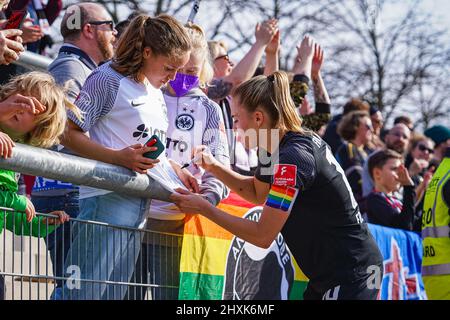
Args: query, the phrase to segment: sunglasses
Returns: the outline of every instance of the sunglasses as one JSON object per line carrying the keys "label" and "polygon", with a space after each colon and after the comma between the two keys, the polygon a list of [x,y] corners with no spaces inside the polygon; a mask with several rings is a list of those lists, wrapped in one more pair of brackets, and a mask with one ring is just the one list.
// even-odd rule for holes
{"label": "sunglasses", "polygon": [[226,54],[218,57],[214,60],[216,61],[220,59],[224,59],[229,62],[230,60],[228,53]]}
{"label": "sunglasses", "polygon": [[418,145],[419,150],[423,152],[427,151],[431,154],[435,153],[434,152],[434,150],[427,147],[421,144]]}
{"label": "sunglasses", "polygon": [[89,24],[94,25],[104,25],[104,24],[108,25],[111,31],[115,30],[114,29],[114,22],[111,20],[106,20],[104,21],[92,21],[88,22]]}

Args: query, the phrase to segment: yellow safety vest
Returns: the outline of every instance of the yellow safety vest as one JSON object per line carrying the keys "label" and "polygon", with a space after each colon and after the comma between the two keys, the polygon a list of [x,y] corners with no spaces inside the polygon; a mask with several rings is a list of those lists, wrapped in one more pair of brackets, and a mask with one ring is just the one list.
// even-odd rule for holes
{"label": "yellow safety vest", "polygon": [[445,202],[442,195],[443,187],[450,179],[450,158],[446,157],[442,161],[434,175],[426,191],[422,219],[423,256],[422,265],[422,276],[450,275],[450,216],[449,207]]}

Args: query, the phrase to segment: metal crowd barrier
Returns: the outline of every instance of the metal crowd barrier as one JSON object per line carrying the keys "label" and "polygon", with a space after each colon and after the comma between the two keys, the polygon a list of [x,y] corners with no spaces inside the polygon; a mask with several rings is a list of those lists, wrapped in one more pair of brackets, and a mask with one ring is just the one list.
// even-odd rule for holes
{"label": "metal crowd barrier", "polygon": [[[106,231],[114,239],[133,236],[137,239],[132,250],[120,247],[122,254],[117,258],[121,261],[114,261],[114,265],[130,264],[135,268],[134,273],[129,281],[111,281],[112,275],[106,275],[107,265],[99,264],[91,268],[98,268],[98,278],[85,279],[77,278],[75,271],[81,258],[91,254],[95,254],[112,247],[112,252],[116,252],[115,247],[116,241],[104,244],[100,241],[96,243],[92,243],[92,247],[84,250],[78,250],[78,257],[62,257],[63,253],[57,247],[64,248],[64,233],[66,229],[61,225],[53,232],[41,238],[23,235],[23,229],[28,228],[30,234],[43,232],[49,229],[49,219],[57,217],[49,214],[37,213],[36,217],[48,218],[46,221],[38,224],[38,230],[34,230],[31,224],[16,226],[13,221],[12,232],[6,229],[7,215],[24,214],[15,212],[11,209],[0,207],[0,212],[4,212],[3,219],[3,228],[0,239],[0,299],[11,300],[57,300],[86,299],[76,294],[76,286],[70,287],[69,282],[79,281],[79,285],[89,286],[89,295],[98,296],[98,290],[103,289],[104,293],[99,299],[113,300],[119,290],[125,291],[125,300],[173,299],[178,296],[178,278],[170,279],[167,275],[172,268],[176,268],[180,259],[180,252],[182,236],[173,234],[155,232],[142,229],[121,227],[99,222],[74,219],[69,220],[70,240],[75,236],[85,236],[90,229],[99,236]],[[159,250],[164,257],[173,257],[163,264],[155,260],[155,250]],[[62,243],[50,236],[58,232],[62,232]],[[59,263],[61,270],[51,264],[58,259],[66,263]],[[120,275],[124,270],[117,268],[112,272]],[[64,286],[69,289],[63,290]]]}
{"label": "metal crowd barrier", "polygon": [[18,60],[14,62],[16,64],[31,70],[47,71],[48,67],[52,61],[53,60],[49,58],[29,51],[26,51],[21,53]]}

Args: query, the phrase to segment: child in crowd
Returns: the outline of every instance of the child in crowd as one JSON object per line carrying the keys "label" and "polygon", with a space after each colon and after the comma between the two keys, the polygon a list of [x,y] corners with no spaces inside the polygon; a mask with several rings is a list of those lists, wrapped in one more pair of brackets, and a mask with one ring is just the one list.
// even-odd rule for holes
{"label": "child in crowd", "polygon": [[[175,78],[177,71],[188,62],[191,48],[189,36],[183,25],[170,16],[162,15],[153,18],[145,15],[137,15],[119,39],[114,58],[98,68],[88,77],[75,103],[84,113],[84,123],[79,121],[69,113],[68,134],[64,136],[63,145],[85,157],[125,167],[140,173],[162,174],[167,172],[174,173],[183,182],[197,183],[194,178],[179,166],[169,162],[165,154],[159,155],[158,159],[149,159],[143,155],[158,148],[145,146],[150,137],[157,135],[161,141],[165,141],[168,127],[167,108],[160,88]],[[80,276],[84,279],[121,282],[125,283],[130,281],[139,252],[141,241],[139,233],[135,232],[131,235],[124,229],[120,230],[120,237],[112,232],[88,232],[86,237],[82,232],[87,230],[85,226],[81,226],[78,236],[74,237],[66,259],[66,268],[73,264],[80,265]],[[85,186],[80,186],[80,212],[79,219],[98,221],[124,227],[138,228],[144,226],[150,203],[148,199],[131,196]],[[117,288],[94,282],[87,282],[72,290],[65,285],[62,295],[62,299],[123,299],[128,288],[124,286]],[[100,255],[92,249],[92,244],[101,242],[105,246]],[[132,258],[127,258],[128,252]]]}
{"label": "child in crowd", "polygon": [[[64,90],[58,86],[50,75],[39,72],[31,72],[13,78],[8,84],[3,86],[0,90],[0,156],[7,158],[11,157],[14,141],[38,147],[47,148],[59,142],[59,138],[64,132],[66,120],[66,108],[70,109],[81,118],[78,109],[65,98]],[[16,194],[18,188],[16,174],[12,171],[0,169],[0,205],[24,212],[25,216],[16,215],[16,221],[23,221],[26,215],[26,221],[37,225],[38,221],[46,223],[46,219],[35,218],[35,212],[32,202],[27,198]],[[68,216],[62,212],[53,212],[58,215],[61,223],[67,221]],[[46,233],[37,234],[33,233],[33,236],[45,236]],[[7,223],[12,222],[11,218],[6,215]],[[37,228],[33,231],[37,232]]]}
{"label": "child in crowd", "polygon": [[[367,197],[367,215],[370,223],[408,230],[412,230],[416,220],[421,218],[416,217],[414,213],[414,203],[415,195],[414,184],[409,175],[408,171],[402,162],[402,156],[393,150],[387,149],[378,151],[370,157],[368,164],[370,174],[374,182],[374,189]],[[398,190],[403,185],[403,202],[394,197],[393,193]]]}
{"label": "child in crowd", "polygon": [[[196,146],[203,145],[207,146],[216,159],[226,166],[230,166],[230,160],[226,132],[221,109],[214,101],[210,100],[202,90],[206,88],[213,77],[213,68],[211,64],[208,46],[203,30],[195,24],[188,24],[186,28],[190,37],[192,48],[189,60],[185,66],[180,69],[174,80],[170,81],[164,93],[169,123],[166,142],[166,155],[170,160],[180,164],[188,164]],[[178,287],[179,273],[179,267],[175,267],[179,262],[180,252],[179,241],[170,246],[172,241],[161,241],[162,235],[159,239],[160,251],[165,255],[157,255],[152,237],[146,242],[148,250],[141,250],[141,261],[137,262],[136,267],[144,267],[144,271],[155,270],[157,275],[161,274],[161,279],[154,279],[154,281],[162,286],[169,286]],[[183,235],[184,221],[185,215],[172,203],[153,200],[150,207],[147,229],[152,231]],[[204,172],[194,165],[190,165],[186,169],[198,179],[200,186],[198,192],[215,206],[223,199],[228,196],[228,188],[218,179],[208,172]],[[178,299],[178,289],[167,288],[154,288],[152,292],[152,299]],[[160,267],[170,263],[174,267],[170,269]],[[148,278],[145,273],[143,276],[137,276],[138,280]],[[147,263],[145,254],[153,258]]]}
{"label": "child in crowd", "polygon": [[[80,117],[76,107],[67,100],[63,90],[58,86],[50,75],[39,72],[32,72],[15,77],[0,89],[0,156],[7,158],[11,157],[13,148],[15,146],[14,142],[19,142],[39,147],[47,148],[59,142],[58,138],[64,133],[66,119],[66,108],[70,109]],[[12,208],[16,212],[0,210],[0,234],[4,227],[18,235],[22,235],[38,237],[44,237],[55,230],[58,224],[66,223],[70,217],[63,211],[56,211],[50,213],[58,216],[58,219],[35,216],[35,209],[32,203],[26,196],[17,195],[19,174],[9,170],[0,169],[0,207]],[[0,292],[1,298],[4,292]]]}

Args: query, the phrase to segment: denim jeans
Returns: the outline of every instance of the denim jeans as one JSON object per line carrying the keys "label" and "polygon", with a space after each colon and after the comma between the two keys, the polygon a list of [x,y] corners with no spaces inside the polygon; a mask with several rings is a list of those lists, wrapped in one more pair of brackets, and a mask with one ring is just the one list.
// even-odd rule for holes
{"label": "denim jeans", "polygon": [[[44,238],[47,248],[49,252],[53,270],[53,274],[58,277],[63,277],[64,271],[63,272],[65,258],[69,249],[71,241],[70,237],[72,228],[71,229],[72,223],[68,222],[61,226]],[[77,218],[79,213],[79,194],[77,190],[61,196],[32,196],[32,201],[37,212],[42,213],[48,213],[60,210],[64,211],[72,218]],[[57,288],[62,286],[62,280],[56,280]]]}
{"label": "denim jeans", "polygon": [[105,281],[111,281],[125,283],[129,282],[135,266],[140,250],[142,237],[140,232],[127,229],[140,227],[145,219],[145,214],[148,209],[149,200],[113,193],[108,194],[80,200],[80,214],[78,219],[107,223],[116,226],[120,226],[125,228],[115,228],[91,223],[77,222],[73,227],[73,240],[68,253],[65,265],[66,276],[69,277],[62,291],[61,298],[71,300],[122,300],[127,290],[127,284],[106,284]]}

